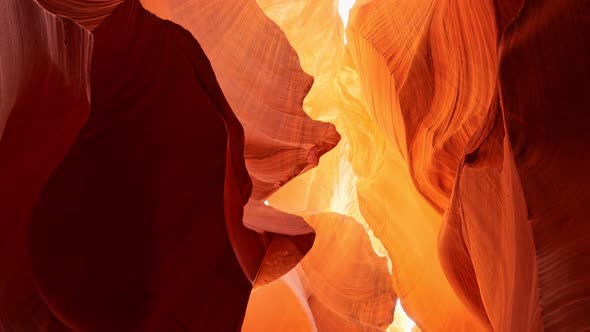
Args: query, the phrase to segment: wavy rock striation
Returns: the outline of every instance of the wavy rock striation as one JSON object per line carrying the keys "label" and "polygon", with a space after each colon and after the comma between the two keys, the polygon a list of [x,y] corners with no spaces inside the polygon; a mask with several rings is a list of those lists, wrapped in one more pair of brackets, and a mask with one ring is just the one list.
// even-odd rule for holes
{"label": "wavy rock striation", "polygon": [[[93,0],[6,0],[0,3],[0,331],[236,331],[284,331],[583,331],[589,329],[590,295],[590,231],[585,219],[590,172],[588,119],[590,75],[590,4],[583,0],[458,1],[454,0],[359,0],[350,12],[350,23],[342,22],[337,11],[342,4],[329,0]],[[404,310],[418,326],[404,326]]]}
{"label": "wavy rock striation", "polygon": [[583,220],[584,203],[588,195],[585,184],[588,180],[588,158],[584,147],[590,140],[583,124],[590,101],[584,87],[588,87],[588,34],[590,27],[587,17],[590,7],[584,1],[526,1],[519,11],[499,5],[498,25],[504,28],[499,45],[500,53],[498,94],[500,100],[473,139],[460,166],[451,207],[441,234],[440,251],[449,277],[458,293],[477,311],[482,319],[488,319],[495,331],[583,330],[588,328],[588,279],[585,267],[588,263],[588,225]]}

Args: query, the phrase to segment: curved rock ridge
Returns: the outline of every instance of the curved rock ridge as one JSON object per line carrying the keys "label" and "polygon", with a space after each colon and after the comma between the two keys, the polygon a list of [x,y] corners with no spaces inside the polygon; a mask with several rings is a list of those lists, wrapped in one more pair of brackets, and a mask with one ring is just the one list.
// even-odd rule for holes
{"label": "curved rock ridge", "polygon": [[[228,7],[224,1],[208,1],[192,0],[171,0],[159,2],[144,0],[146,7],[162,17],[170,19],[186,28],[198,39],[210,59],[221,86],[242,124],[246,134],[246,156],[247,166],[254,183],[253,199],[264,199],[295,176],[317,165],[320,156],[334,147],[340,137],[332,124],[311,120],[302,108],[303,101],[313,83],[313,78],[302,71],[297,55],[278,26],[267,18],[254,1],[239,1]],[[247,17],[250,23],[237,24]],[[267,35],[261,40],[260,35]]]}
{"label": "curved rock ridge", "polygon": [[[334,220],[333,228],[339,228],[338,224],[347,220],[358,223],[355,227],[369,233],[367,248],[381,256],[387,255],[380,241],[375,238],[359,210],[356,189],[357,180],[349,159],[352,143],[347,138],[349,128],[344,125],[346,111],[350,108],[354,111],[360,102],[356,99],[345,97],[350,93],[348,86],[340,86],[340,67],[344,58],[344,47],[342,23],[332,1],[303,1],[299,2],[277,1],[257,1],[266,14],[280,25],[301,59],[303,69],[314,76],[314,84],[304,103],[304,110],[313,116],[334,123],[342,137],[340,144],[322,157],[322,161],[317,168],[292,180],[268,199],[270,205],[279,209],[304,216],[308,213],[330,213],[337,212],[348,216]],[[320,331],[343,329],[347,331],[384,331],[393,319],[394,301],[374,301],[369,305],[363,305],[364,320],[360,320],[357,311],[341,311],[334,302],[341,297],[335,295],[335,290],[345,296],[348,288],[332,276],[320,283],[334,291],[324,294],[319,307],[315,303],[308,311],[306,305],[298,305],[294,313],[310,313],[307,318],[282,318],[280,322],[273,323],[275,315],[262,315],[272,304],[300,293],[288,287],[280,287],[275,283],[255,289],[249,304],[245,325],[263,329],[276,323],[282,330],[291,331],[297,328],[291,323],[297,320]],[[374,267],[368,266],[364,269],[387,268],[384,275],[371,274],[366,276],[356,273],[342,274],[348,284],[378,284],[395,299],[388,271],[388,259],[383,257],[371,264],[382,264]],[[312,269],[322,271],[325,265],[330,265],[332,259],[328,254],[321,257],[316,255],[306,268],[305,258],[296,270]],[[285,309],[280,314],[285,317],[291,314]],[[309,281],[310,287],[320,281]],[[321,231],[317,230],[317,237],[322,237]],[[310,303],[316,302],[311,296]]]}
{"label": "curved rock ridge", "polygon": [[343,4],[330,0],[92,0],[6,0],[0,3],[0,331],[340,331],[584,331],[590,329],[590,276],[590,227],[584,222],[590,177],[588,110],[590,106],[590,2],[583,0],[460,1],[456,0],[359,0],[352,8],[348,25],[338,16]]}
{"label": "curved rock ridge", "polygon": [[[274,238],[295,244],[294,261],[285,261],[275,278],[292,268],[312,246],[314,231],[299,217],[285,214],[260,203],[266,196],[296,175],[318,164],[319,157],[338,143],[339,137],[333,125],[312,120],[299,108],[312,80],[300,70],[296,56],[278,29],[261,13],[258,23],[279,37],[276,46],[285,56],[267,59],[257,69],[264,68],[279,81],[289,84],[294,76],[299,76],[302,83],[286,88],[279,84],[273,91],[279,98],[260,89],[256,93],[266,108],[267,118],[275,122],[278,116],[294,127],[278,128],[266,120],[266,125],[250,111],[250,131],[245,145],[243,131],[219,87],[207,57],[188,31],[146,13],[137,0],[123,2],[98,2],[88,6],[69,1],[43,1],[42,5],[58,14],[71,17],[92,32],[95,41],[90,79],[87,67],[71,71],[66,65],[88,66],[93,43],[90,34],[70,21],[64,21],[72,26],[72,41],[77,42],[75,32],[87,37],[86,45],[73,44],[66,52],[80,51],[87,62],[63,55],[56,62],[63,68],[74,93],[79,93],[77,85],[84,85],[87,110],[90,84],[93,96],[90,117],[63,161],[48,182],[38,203],[32,223],[26,228],[36,196],[53,169],[64,155],[88,116],[88,112],[45,114],[63,121],[63,136],[56,140],[52,156],[41,156],[52,163],[28,194],[30,202],[11,201],[29,205],[14,213],[24,214],[14,249],[24,253],[24,236],[28,232],[28,252],[36,283],[45,300],[60,320],[77,330],[133,330],[183,328],[203,324],[224,330],[240,324],[250,285],[235,266],[234,250],[244,273],[252,282],[265,254],[272,256]],[[5,138],[7,157],[15,153],[14,142],[22,140],[23,126],[32,124],[29,113],[20,117],[20,99],[14,101],[16,92],[3,88],[2,115],[6,117],[13,110]],[[221,323],[216,315],[192,316],[201,304],[192,302],[203,289],[200,279],[214,281],[207,294],[218,293],[226,318]],[[244,165],[244,145],[250,147],[245,154],[253,170],[263,181],[255,180],[253,208],[244,218],[247,225],[266,234],[259,235],[243,227],[241,211],[249,196],[252,186]],[[31,65],[27,61],[2,86],[26,86]],[[211,215],[212,234],[198,234],[191,217]],[[32,296],[44,307],[32,284],[24,255],[19,257],[15,273],[27,274]],[[249,78],[235,66],[221,75],[228,81],[240,75],[242,87],[249,84]],[[10,2],[6,23],[29,19]],[[201,130],[190,129],[190,117],[209,117]],[[243,87],[231,93],[231,100],[248,100],[249,89]],[[7,54],[3,69],[11,70],[17,54]],[[216,256],[203,257],[204,247],[214,242]],[[277,74],[275,66],[289,58],[292,64]],[[11,27],[16,36],[3,34],[8,45],[22,36]],[[207,268],[208,264],[221,264],[228,270],[223,273]],[[259,99],[241,106],[240,110],[257,109]],[[195,105],[206,112],[198,115],[186,112]],[[65,53],[49,44],[52,58]],[[207,156],[208,166],[194,164],[202,155]],[[6,182],[17,162],[7,163]],[[170,278],[181,271],[187,275],[175,282]],[[124,33],[117,33],[125,20],[130,27]],[[199,142],[220,143],[203,147],[197,155]],[[57,328],[65,328],[51,315],[47,315]],[[131,58],[140,60],[136,66],[124,65]],[[222,301],[224,292],[231,292],[229,304]],[[225,280],[235,287],[219,290]],[[50,31],[47,35],[61,38],[58,24],[57,33]],[[226,228],[220,228],[219,216],[224,217]],[[34,52],[24,46],[25,58]],[[273,87],[267,80],[260,80],[266,88]],[[136,242],[133,249],[127,243],[132,237]],[[203,91],[191,97],[186,91]],[[119,271],[117,276],[106,276],[113,270]],[[180,229],[191,230],[180,237]],[[216,180],[208,183],[203,174]],[[246,54],[242,54],[241,64],[247,61]],[[177,77],[173,84],[165,85],[173,77]],[[65,111],[77,109],[66,104]],[[45,84],[55,84],[52,76]],[[24,168],[23,176],[33,175]],[[14,319],[7,310],[7,321]],[[199,186],[204,193],[193,192]],[[226,244],[233,246],[228,254]],[[203,269],[212,272],[199,275]],[[139,210],[144,205],[152,208]]]}
{"label": "curved rock ridge", "polygon": [[[63,323],[75,331],[164,331],[208,329],[233,330],[240,326],[251,285],[241,269],[230,242],[231,232],[242,225],[241,211],[250,194],[251,186],[243,158],[243,131],[221,92],[205,54],[189,32],[170,22],[162,20],[144,10],[138,2],[130,1],[120,5],[93,32],[93,48],[90,81],[91,96],[90,115],[71,148],[47,182],[38,200],[28,229],[27,250],[35,282],[46,303]],[[136,59],[137,65],[129,65],[130,59]]]}
{"label": "curved rock ridge", "polygon": [[[361,223],[370,235],[374,250],[391,258],[392,285],[407,311],[421,327],[427,330],[458,330],[469,331],[490,329],[476,318],[456,295],[446,279],[437,254],[437,240],[441,216],[415,187],[414,179],[400,143],[403,138],[404,123],[402,117],[390,122],[395,127],[385,128],[374,115],[381,112],[378,116],[389,117],[388,113],[399,109],[395,78],[382,55],[355,32],[355,18],[350,19],[348,33],[348,45],[343,45],[342,26],[334,8],[320,2],[304,2],[291,3],[258,1],[266,13],[280,25],[303,60],[302,66],[316,77],[316,82],[304,104],[308,112],[335,123],[343,138],[341,145],[327,154],[317,168],[289,183],[269,199],[270,204],[286,211],[313,211],[320,212],[335,211],[352,216]],[[378,6],[365,14],[382,15]],[[452,64],[440,64],[442,71],[451,71]],[[451,16],[460,9],[452,8],[445,16]],[[377,33],[384,26],[375,23]],[[453,147],[458,150],[457,163],[462,148]],[[393,331],[397,328],[393,325],[386,328]],[[389,23],[388,18],[384,15],[384,23]],[[294,199],[306,195],[304,200]]]}
{"label": "curved rock ridge", "polygon": [[89,82],[90,61],[92,49],[92,36],[69,19],[57,17],[43,9],[34,1],[7,0],[0,3],[0,331],[39,331],[61,325],[53,316],[37,292],[27,261],[25,242],[28,226],[34,205],[46,180],[61,161],[88,117],[90,93]]}
{"label": "curved rock ridge", "polygon": [[[446,279],[437,254],[437,240],[441,216],[415,187],[415,180],[407,157],[405,132],[407,124],[402,116],[395,72],[391,70],[383,54],[357,32],[357,27],[373,25],[373,34],[381,33],[383,49],[392,34],[383,31],[392,20],[386,14],[395,5],[383,3],[359,3],[353,11],[347,32],[348,44],[344,47],[342,37],[327,38],[323,43],[340,43],[340,48],[319,48],[322,42],[303,38],[293,23],[289,26],[289,16],[284,14],[282,4],[273,3],[275,7],[269,6],[268,13],[275,16],[303,59],[311,59],[306,68],[316,69],[315,75],[320,77],[313,89],[318,89],[316,100],[311,93],[305,104],[309,111],[332,118],[348,146],[328,153],[318,168],[288,184],[268,200],[272,205],[288,211],[307,210],[326,211],[335,210],[353,216],[364,224],[369,233],[374,233],[375,250],[390,256],[392,266],[392,285],[407,311],[421,327],[427,330],[486,330],[490,327],[479,321],[459,299]],[[303,28],[308,28],[307,36],[330,36],[330,31],[338,31],[340,22],[319,24],[313,21],[313,14],[326,9],[318,3],[316,11],[303,6]],[[464,12],[474,9],[439,6],[436,12],[439,20],[453,22],[454,15],[470,16]],[[491,88],[493,92],[493,49],[484,49],[492,59],[483,59],[485,70],[492,70]],[[489,48],[495,46],[496,36],[478,36],[477,45],[484,44]],[[453,62],[441,62],[438,74],[444,77],[460,60]],[[422,87],[413,90],[429,91],[428,77],[424,76],[427,81],[412,83]],[[381,20],[361,24],[363,16],[377,15]],[[291,199],[304,193],[312,197],[304,203]],[[453,146],[455,157],[457,164],[463,147]],[[493,11],[479,14],[494,22]],[[445,89],[455,88],[448,82],[449,87],[442,86],[439,98],[443,98]],[[462,105],[448,105],[449,109],[456,108],[465,113]],[[413,118],[413,113],[408,110],[409,121],[421,121]],[[421,140],[421,150],[431,146]],[[465,24],[478,24],[475,17]],[[446,174],[451,185],[454,174]],[[476,73],[470,73],[470,79],[477,80]],[[460,133],[461,140],[467,141],[468,136]],[[477,116],[482,117],[485,113],[482,107]],[[398,18],[410,20],[410,15]],[[412,73],[414,63],[407,69]],[[439,27],[426,27],[435,31]],[[416,71],[416,81],[421,76]],[[407,103],[405,107],[417,107]],[[432,108],[433,115],[438,110]],[[460,31],[462,26],[454,28]],[[326,203],[326,196],[331,197]]]}
{"label": "curved rock ridge", "polygon": [[[342,61],[342,48],[322,46],[339,43],[339,25],[333,22],[329,6],[319,3],[312,5],[305,1],[290,3],[260,0],[259,4],[284,30],[302,59],[304,68],[317,78],[305,104],[307,112],[334,122],[347,145],[329,153],[318,168],[286,185],[268,200],[271,204],[287,211],[342,211],[346,214],[358,213],[385,247],[391,259],[394,288],[410,314],[424,330],[491,330],[500,331],[554,329],[564,326],[580,329],[587,326],[582,317],[585,278],[574,266],[584,266],[584,245],[588,243],[583,224],[576,221],[577,199],[570,199],[568,213],[552,211],[546,201],[541,211],[545,219],[568,220],[570,227],[552,231],[573,241],[548,240],[549,220],[536,225],[530,201],[543,199],[544,192],[555,186],[553,180],[540,176],[526,184],[542,168],[531,168],[555,153],[554,146],[575,146],[589,141],[581,128],[563,135],[569,124],[564,120],[537,114],[537,109],[559,109],[556,95],[571,96],[567,104],[573,108],[564,118],[571,119],[589,102],[577,89],[585,86],[586,50],[583,37],[568,39],[562,36],[584,36],[589,24],[583,18],[588,6],[576,1],[533,3],[493,1],[466,3],[451,1],[392,2],[380,1],[360,1],[352,12],[347,34],[348,44]],[[546,161],[558,172],[573,168],[572,155],[583,164],[583,153],[563,154],[563,158]],[[572,172],[570,190],[583,196],[584,172]],[[554,31],[545,40],[561,34],[560,50],[541,44],[548,30]],[[564,86],[554,88],[563,65],[562,58],[574,64],[565,71]],[[505,81],[510,85],[509,98],[519,111],[507,111]],[[512,126],[518,144],[515,149],[503,132]],[[547,58],[523,65],[536,52]],[[529,130],[542,147],[536,149],[527,137]],[[348,154],[352,171],[340,165]],[[551,132],[552,120],[563,126]],[[546,95],[555,106],[542,105]],[[530,153],[534,162],[520,160]],[[560,293],[550,290],[559,281]],[[562,312],[574,321],[557,318]],[[314,100],[314,88],[322,99]],[[573,280],[566,282],[565,270]],[[580,69],[575,76],[569,68]],[[519,62],[511,58],[517,51]],[[306,194],[304,201],[294,198]]]}
{"label": "curved rock ridge", "polygon": [[[296,176],[316,166],[320,157],[336,145],[340,137],[334,126],[329,123],[312,120],[302,109],[303,101],[312,85],[313,78],[302,71],[297,55],[278,26],[268,19],[253,0],[239,0],[228,6],[226,1],[180,0],[157,1],[153,0],[141,0],[147,9],[159,16],[176,22],[191,32],[199,41],[210,60],[220,85],[228,101],[244,128],[246,141],[245,150],[246,165],[253,182],[253,190],[250,202],[245,208],[245,225],[260,232],[265,231],[266,242],[272,241],[273,232],[295,235],[294,242],[312,244],[313,232],[300,217],[290,216],[278,210],[268,208],[262,203],[273,193]],[[263,255],[258,255],[257,259],[243,267],[250,279],[254,279]],[[241,249],[261,245],[237,238],[232,241]],[[289,271],[293,266],[287,263],[282,273]],[[275,226],[280,223],[280,230]]]}
{"label": "curved rock ridge", "polygon": [[[391,321],[396,298],[392,288],[386,259],[375,254],[364,228],[352,218],[334,213],[320,213],[304,217],[316,231],[316,238],[313,247],[297,267],[279,279],[259,288],[253,290],[244,321],[243,331],[265,331],[269,330],[290,331],[383,331]],[[259,274],[264,275],[274,267],[263,265]]]}
{"label": "curved rock ridge", "polygon": [[[495,91],[496,79],[496,44],[497,38],[493,3],[489,1],[468,2],[454,1],[412,0],[395,2],[376,0],[362,2],[352,10],[347,31],[353,56],[359,68],[361,80],[367,94],[364,98],[370,103],[368,111],[383,133],[392,140],[408,165],[417,188],[440,213],[447,208],[456,170],[463,148],[486,114]],[[363,61],[365,56],[373,53],[384,66],[382,76],[375,80],[377,73]]]}
{"label": "curved rock ridge", "polygon": [[[587,18],[590,8],[584,1],[526,1],[520,11],[508,10],[500,13],[498,23],[505,28],[500,41],[499,88],[500,104],[481,128],[481,135],[475,137],[460,167],[453,200],[441,237],[440,251],[455,289],[483,315],[487,316],[496,331],[583,330],[590,326],[586,314],[590,308],[587,286],[590,282],[585,267],[588,263],[588,226],[584,219],[584,203],[588,196],[585,184],[589,180],[587,171],[589,160],[584,146],[590,141],[584,122],[590,102],[584,87],[588,87],[589,25]],[[496,264],[494,269],[489,268],[490,261]]]}
{"label": "curved rock ridge", "polygon": [[[346,132],[351,145],[351,162],[354,172],[359,175],[356,187],[360,212],[376,236],[387,250],[392,263],[392,282],[396,293],[400,298],[405,310],[423,330],[444,330],[465,331],[484,330],[456,296],[446,279],[437,255],[437,239],[440,222],[440,216],[423,197],[415,187],[407,164],[388,138],[382,134],[364,107],[349,107],[344,117],[345,125],[350,129]],[[342,82],[350,86],[355,80],[360,92],[360,82],[354,68],[354,64],[349,57],[344,66]],[[356,97],[363,104],[360,93]],[[372,150],[367,151],[366,146],[373,146]],[[349,45],[355,42],[349,37]],[[433,297],[438,299],[432,302]]]}

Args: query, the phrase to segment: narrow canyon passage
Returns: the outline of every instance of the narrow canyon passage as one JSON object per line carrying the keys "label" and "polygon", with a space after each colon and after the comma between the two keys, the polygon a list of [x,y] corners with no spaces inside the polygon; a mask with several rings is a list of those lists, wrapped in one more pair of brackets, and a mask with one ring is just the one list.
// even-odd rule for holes
{"label": "narrow canyon passage", "polygon": [[238,331],[253,332],[590,331],[590,225],[587,220],[590,189],[590,1],[579,0],[1,0],[0,5],[0,332],[115,332]]}

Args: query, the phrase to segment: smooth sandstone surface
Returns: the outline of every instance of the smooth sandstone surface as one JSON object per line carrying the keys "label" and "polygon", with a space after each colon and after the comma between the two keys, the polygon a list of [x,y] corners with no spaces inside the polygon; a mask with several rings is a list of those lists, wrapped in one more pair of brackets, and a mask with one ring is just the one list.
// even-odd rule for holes
{"label": "smooth sandstone surface", "polygon": [[590,109],[590,4],[583,0],[458,1],[454,0],[357,0],[346,17],[341,3],[328,0],[94,0],[6,0],[0,4],[0,332],[25,331],[510,331],[583,331],[590,328],[589,227],[585,220],[590,164],[586,110]]}
{"label": "smooth sandstone surface", "polygon": [[[164,21],[147,12],[137,2],[124,2],[93,31],[93,48],[90,83],[91,99],[90,116],[69,151],[44,186],[28,229],[27,251],[36,284],[45,301],[59,319],[71,329],[83,331],[164,331],[207,329],[233,330],[240,326],[251,285],[241,269],[230,242],[231,225],[241,225],[241,209],[249,197],[251,186],[243,158],[243,131],[224,98],[205,55],[190,33],[169,21]],[[128,66],[129,59],[137,59],[142,66]],[[209,310],[199,309],[206,304]]]}
{"label": "smooth sandstone surface", "polygon": [[[381,331],[390,324],[396,299],[392,288],[386,259],[378,256],[372,249],[369,238],[362,226],[350,217],[333,213],[319,213],[304,217],[317,232],[313,247],[297,267],[279,279],[252,291],[242,331],[264,331],[268,330],[301,331],[328,331],[332,330],[351,331]],[[264,274],[273,267],[263,265],[259,274]]]}
{"label": "smooth sandstone surface", "polygon": [[[284,234],[299,233],[294,241],[311,243],[314,235],[312,229],[308,227],[306,232],[300,232],[305,226],[305,221],[299,217],[286,215],[280,211],[268,209],[261,203],[282,186],[293,178],[317,165],[320,157],[335,146],[340,138],[333,124],[312,120],[302,109],[303,100],[312,85],[313,78],[302,71],[297,55],[278,26],[268,19],[253,0],[240,0],[228,5],[227,1],[177,0],[156,1],[152,0],[142,0],[142,4],[159,16],[176,22],[192,33],[202,46],[210,61],[220,85],[228,101],[244,128],[246,165],[253,184],[253,190],[250,202],[245,208],[245,225],[258,231],[267,231],[263,243],[272,242],[273,232]],[[259,265],[267,247],[239,232],[232,240],[239,259],[250,280],[254,280]],[[276,228],[274,220],[283,221],[281,231]],[[294,266],[286,264],[281,274],[285,273]],[[260,247],[254,258],[252,247]],[[259,214],[272,217],[255,218]],[[240,250],[249,251],[241,255]]]}
{"label": "smooth sandstone surface", "polygon": [[588,226],[582,215],[587,195],[586,191],[588,160],[584,146],[590,142],[588,133],[583,124],[590,101],[584,87],[588,86],[588,4],[582,1],[541,1],[524,3],[517,16],[513,11],[505,10],[498,23],[505,26],[499,46],[499,104],[492,109],[479,134],[475,137],[460,167],[454,196],[441,237],[441,255],[445,257],[448,274],[456,288],[472,306],[483,312],[496,331],[583,330],[588,328],[588,280],[586,268],[588,261]]}
{"label": "smooth sandstone surface", "polygon": [[[240,326],[250,283],[244,283],[244,275],[252,281],[274,236],[271,232],[260,235],[243,227],[241,211],[252,188],[244,167],[244,140],[242,130],[219,88],[206,56],[187,31],[148,13],[135,1],[128,1],[117,7],[102,2],[87,7],[73,2],[47,1],[42,5],[58,14],[71,17],[93,32],[86,49],[93,50],[91,83],[93,99],[90,118],[64,161],[53,175],[37,205],[36,216],[27,230],[28,218],[23,218],[21,237],[27,232],[29,257],[16,257],[20,265],[29,258],[39,290],[61,320],[71,327],[84,330],[136,330],[204,326],[228,330]],[[259,196],[277,188],[291,177],[317,164],[318,157],[337,143],[339,136],[329,124],[314,122],[299,110],[300,130],[313,126],[327,129],[326,137],[310,137],[315,143],[298,142],[298,134],[267,125],[267,130],[274,130],[285,137],[277,144],[292,145],[285,164],[294,166],[291,170],[275,162],[285,159],[267,138],[257,139],[256,133],[248,135],[256,146],[248,159],[255,162],[267,158],[260,173],[273,187],[256,185]],[[296,244],[295,261],[278,270],[277,278],[299,261],[313,244],[314,232],[302,219],[269,209],[247,215],[264,222],[269,231],[288,234],[279,238]],[[232,293],[228,302],[220,292],[215,298],[224,309],[203,310],[188,301],[199,299],[197,288],[213,294],[224,284],[234,285],[222,291]],[[311,79],[297,68],[297,59],[285,40],[277,44],[293,62],[290,70],[307,81]],[[208,220],[214,232],[198,232],[199,220]],[[115,33],[126,19],[135,28],[125,34]],[[297,113],[296,95],[293,102],[280,104],[288,112]],[[270,214],[273,220],[288,220],[284,227],[276,227],[263,217]],[[77,134],[88,113],[80,112],[79,127],[67,128]],[[247,90],[242,88],[231,99],[245,98]],[[137,66],[124,65],[131,58],[142,59]],[[232,268],[234,251],[240,262],[238,269]],[[199,278],[210,280],[219,286],[207,287]],[[219,115],[210,112],[217,107],[224,120],[220,128]],[[24,253],[24,239],[13,248]],[[191,111],[195,106],[209,110],[202,114]],[[230,319],[210,314],[210,310],[229,315]],[[194,96],[185,93],[200,88],[204,91]],[[19,75],[6,84],[18,86]],[[20,141],[5,139],[14,149]],[[291,94],[291,89],[282,88],[274,92]],[[175,276],[183,275],[183,281],[170,283]],[[94,15],[110,7],[109,15]],[[223,266],[223,270],[208,268],[211,264]],[[81,76],[89,70],[81,69],[73,73]],[[305,95],[307,87],[301,86],[299,95]],[[3,104],[4,114],[11,110],[8,104]],[[261,13],[263,26],[270,23]],[[201,116],[200,121],[187,121],[192,117]],[[282,71],[277,79],[288,80]],[[16,128],[14,115],[9,129]],[[110,34],[118,35],[111,42],[107,39]],[[22,212],[30,215],[31,205]],[[266,61],[282,61],[280,56]],[[198,143],[206,144],[199,153]],[[202,317],[194,316],[190,312],[200,312]],[[180,118],[173,118],[170,107]],[[240,73],[229,71],[225,77]],[[128,242],[133,238],[137,243],[131,246]],[[27,126],[32,118],[23,118]],[[226,243],[232,243],[228,254]],[[205,265],[198,263],[197,254]]]}
{"label": "smooth sandstone surface", "polygon": [[[573,214],[584,199],[585,170],[583,153],[563,152],[562,158],[552,157],[546,162],[553,167],[542,172],[544,161],[564,147],[585,146],[589,141],[582,130],[566,122],[588,106],[588,98],[578,89],[589,84],[585,82],[588,53],[585,37],[587,6],[581,2],[546,1],[538,4],[502,1],[467,4],[449,1],[405,2],[359,1],[351,13],[343,62],[340,48],[320,47],[337,38],[324,37],[339,30],[337,23],[319,23],[313,18],[328,17],[326,6],[301,1],[293,4],[259,1],[269,16],[283,28],[302,59],[311,63],[303,68],[324,80],[316,82],[305,103],[308,113],[334,121],[346,145],[327,154],[318,168],[294,180],[268,200],[281,209],[321,211],[335,210],[357,216],[356,204],[370,230],[386,249],[391,260],[394,285],[406,309],[423,330],[492,330],[496,331],[582,329],[588,324],[581,312],[585,310],[585,246],[589,243],[581,219]],[[541,174],[527,185],[526,178],[552,170],[561,173],[567,168],[575,198],[557,199],[558,205],[545,200],[561,180]],[[542,109],[564,113],[561,103],[568,105],[568,114],[557,119],[537,113]],[[515,128],[510,136],[518,143],[517,150],[504,136],[504,125]],[[545,221],[538,223],[531,205],[538,203]],[[343,77],[336,90],[329,81],[336,75]],[[521,113],[508,110],[507,97]],[[549,234],[563,234],[562,240],[549,240]],[[525,163],[522,150],[534,156]],[[560,314],[572,317],[571,322],[558,318]],[[314,88],[323,100],[315,102]],[[560,80],[561,66],[569,66]],[[293,198],[306,193],[306,201]],[[510,57],[517,51],[520,63]],[[550,47],[552,35],[558,48]],[[371,130],[363,129],[363,117]],[[568,99],[559,104],[557,95]],[[506,96],[506,84],[512,88]],[[567,226],[556,220],[567,220]]]}
{"label": "smooth sandstone surface", "polygon": [[48,178],[69,149],[88,116],[90,99],[89,77],[92,46],[92,36],[69,19],[58,17],[46,11],[33,1],[18,1],[9,0],[0,2],[0,331],[38,331],[49,327],[55,320],[40,296],[33,281],[25,249],[28,226],[38,196]]}

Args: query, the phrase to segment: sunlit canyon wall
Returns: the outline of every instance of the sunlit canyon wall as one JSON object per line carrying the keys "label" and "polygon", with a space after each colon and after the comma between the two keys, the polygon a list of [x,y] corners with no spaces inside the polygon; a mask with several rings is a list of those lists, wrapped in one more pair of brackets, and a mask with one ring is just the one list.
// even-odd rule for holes
{"label": "sunlit canyon wall", "polygon": [[0,332],[125,331],[584,331],[590,328],[590,225],[583,220],[590,200],[590,112],[590,2],[583,0],[361,0],[353,1],[312,0],[2,0],[0,10]]}

